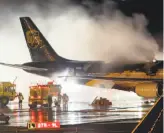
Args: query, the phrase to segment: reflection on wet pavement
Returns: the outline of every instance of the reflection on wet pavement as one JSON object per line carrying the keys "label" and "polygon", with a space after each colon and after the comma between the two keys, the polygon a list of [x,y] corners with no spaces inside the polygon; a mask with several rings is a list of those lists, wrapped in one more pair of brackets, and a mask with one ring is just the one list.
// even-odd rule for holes
{"label": "reflection on wet pavement", "polygon": [[69,103],[68,108],[60,107],[45,108],[39,107],[36,109],[29,109],[28,107],[28,103],[24,103],[22,109],[19,109],[17,103],[10,103],[8,107],[2,108],[1,107],[0,112],[2,112],[11,117],[10,121],[9,126],[26,126],[28,121],[37,122],[45,122],[59,120],[61,125],[77,124],[84,123],[96,122],[105,121],[112,121],[124,119],[140,119],[152,105],[146,104],[144,102],[136,103],[132,102],[134,103],[125,104],[128,105],[123,107],[121,106],[117,106],[113,105],[108,108],[95,108],[91,106],[87,103]]}

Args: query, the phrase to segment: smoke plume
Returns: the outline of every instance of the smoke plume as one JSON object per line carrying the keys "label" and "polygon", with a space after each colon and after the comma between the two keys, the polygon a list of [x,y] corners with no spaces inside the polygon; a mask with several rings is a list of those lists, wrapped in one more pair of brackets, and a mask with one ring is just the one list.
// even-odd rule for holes
{"label": "smoke plume", "polygon": [[[147,24],[145,17],[142,15],[135,14],[132,18],[124,16],[120,11],[116,9],[112,3],[108,4],[108,6],[104,4],[95,6],[88,2],[84,3],[89,8],[84,8],[76,5],[72,5],[68,2],[64,3],[58,1],[54,2],[51,1],[51,3],[45,3],[44,7],[35,3],[21,4],[19,10],[16,5],[12,4],[6,8],[2,14],[0,35],[1,34],[0,40],[1,44],[6,45],[10,44],[20,50],[19,54],[21,54],[23,59],[24,54],[25,46],[23,50],[22,47],[26,45],[22,34],[21,27],[19,20],[19,16],[30,16],[48,40],[57,53],[65,58],[81,60],[92,60],[115,61],[121,61],[138,62],[152,60],[158,51],[158,46],[155,41],[146,30],[145,28]],[[2,6],[1,10],[5,9]],[[14,45],[13,42],[18,42]],[[5,38],[10,38],[9,40]]]}
{"label": "smoke plume", "polygon": [[[47,39],[58,54],[64,57],[69,59],[80,60],[102,60],[108,62],[114,61],[121,62],[137,62],[151,60],[155,57],[154,56],[158,51],[158,46],[154,40],[146,30],[145,27],[147,25],[147,21],[143,15],[136,14],[132,17],[127,17],[122,14],[115,6],[115,4],[111,3],[97,4],[86,2],[83,3],[83,6],[79,6],[77,3],[73,3],[69,1],[63,0],[34,0],[13,0],[15,1],[7,0],[1,0],[0,7],[0,62],[13,63],[22,63],[26,62],[31,61],[24,37],[22,29],[20,24],[19,17],[27,16],[31,17],[34,22],[43,34]],[[36,76],[32,76],[20,70],[3,67],[4,68],[0,67],[1,73],[0,80],[8,80],[12,81],[18,75],[18,90],[22,91],[23,89],[24,94],[27,94],[27,89],[31,81],[35,81],[43,80],[43,78]],[[29,76],[30,81],[25,81]]]}

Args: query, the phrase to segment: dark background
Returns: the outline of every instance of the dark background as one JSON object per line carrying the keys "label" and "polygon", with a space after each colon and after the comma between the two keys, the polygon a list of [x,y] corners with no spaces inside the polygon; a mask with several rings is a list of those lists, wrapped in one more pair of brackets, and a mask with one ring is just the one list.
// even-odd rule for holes
{"label": "dark background", "polygon": [[[161,0],[112,0],[113,1],[117,3],[117,8],[121,10],[124,14],[128,16],[132,16],[135,13],[139,13],[144,14],[144,15],[148,21],[147,29],[153,36],[156,40],[157,42],[160,46],[162,52],[163,44],[163,1]],[[94,3],[101,4],[105,2],[106,0],[92,0]],[[79,3],[81,3],[85,0],[79,0]],[[110,0],[108,0],[108,1],[112,1]]]}

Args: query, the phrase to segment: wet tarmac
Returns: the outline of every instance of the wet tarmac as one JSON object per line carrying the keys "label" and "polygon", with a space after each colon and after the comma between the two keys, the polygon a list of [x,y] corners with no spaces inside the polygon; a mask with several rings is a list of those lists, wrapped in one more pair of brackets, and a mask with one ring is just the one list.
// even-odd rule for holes
{"label": "wet tarmac", "polygon": [[100,123],[100,122],[98,123],[81,124],[73,125],[64,125],[58,130],[47,129],[45,130],[29,130],[25,127],[16,127],[0,126],[0,132],[3,133],[25,133],[23,132],[30,133],[129,133],[134,129],[137,124],[137,123],[126,122],[122,123],[116,123],[106,122]]}
{"label": "wet tarmac", "polygon": [[28,104],[27,102],[23,103],[23,107],[21,108],[20,109],[17,102],[10,103],[7,107],[3,108],[0,109],[0,112],[10,116],[10,120],[8,125],[6,126],[20,126],[27,127],[27,123],[32,121],[35,122],[42,122],[59,120],[61,125],[70,125],[87,123],[96,122],[105,122],[107,121],[111,123],[127,123],[127,119],[129,124],[130,123],[137,123],[153,104],[147,104],[143,102],[137,102],[139,101],[133,102],[127,101],[125,105],[125,102],[123,107],[121,102],[118,104],[114,104],[108,107],[109,108],[97,107],[98,108],[93,107],[87,103],[70,103],[68,104],[68,108],[66,107],[58,107],[52,106],[52,108],[45,108],[39,107],[35,109],[29,109]]}

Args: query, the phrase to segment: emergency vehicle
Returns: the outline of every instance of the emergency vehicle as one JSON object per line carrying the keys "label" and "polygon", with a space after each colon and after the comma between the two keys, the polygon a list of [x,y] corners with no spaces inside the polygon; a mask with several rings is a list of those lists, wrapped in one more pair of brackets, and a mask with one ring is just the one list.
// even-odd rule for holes
{"label": "emergency vehicle", "polygon": [[5,106],[10,102],[8,101],[13,101],[17,96],[16,90],[14,89],[16,89],[16,85],[14,83],[8,82],[0,82],[0,102],[1,106]]}
{"label": "emergency vehicle", "polygon": [[46,107],[51,107],[53,100],[52,102],[52,97],[55,96],[57,97],[61,92],[61,85],[55,84],[53,82],[49,82],[46,84],[38,84],[34,86],[30,86],[30,90],[29,103],[28,103],[30,108],[36,108],[38,104],[39,105]]}

